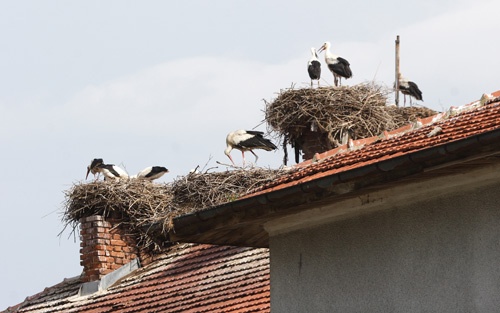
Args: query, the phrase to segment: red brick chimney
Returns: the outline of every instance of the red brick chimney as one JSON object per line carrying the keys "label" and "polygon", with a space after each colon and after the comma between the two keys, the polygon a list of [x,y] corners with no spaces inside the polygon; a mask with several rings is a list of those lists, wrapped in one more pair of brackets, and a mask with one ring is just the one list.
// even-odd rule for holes
{"label": "red brick chimney", "polygon": [[308,160],[313,158],[316,153],[322,153],[329,150],[333,149],[334,147],[330,142],[326,133],[322,133],[317,131],[312,131],[308,129],[305,129],[301,137],[301,146],[303,154],[302,156],[303,160]]}
{"label": "red brick chimney", "polygon": [[83,268],[83,282],[88,282],[100,280],[105,275],[123,266],[138,257],[139,253],[136,240],[124,225],[120,225],[120,220],[119,220],[96,215],[80,219],[80,232],[81,242],[80,257]]}

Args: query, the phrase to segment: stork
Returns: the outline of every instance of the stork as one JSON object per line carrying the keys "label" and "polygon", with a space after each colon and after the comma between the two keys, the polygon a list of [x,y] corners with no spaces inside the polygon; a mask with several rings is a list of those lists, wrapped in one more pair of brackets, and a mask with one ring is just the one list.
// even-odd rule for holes
{"label": "stork", "polygon": [[422,91],[418,88],[417,84],[403,77],[400,77],[399,82],[399,90],[401,91],[404,96],[404,104],[406,104],[406,96],[407,94],[410,98],[410,105],[412,104],[411,99],[412,97],[416,99],[417,100],[423,101],[422,95]]}
{"label": "stork", "polygon": [[144,169],[137,174],[133,176],[130,177],[140,179],[152,181],[159,178],[170,171],[166,168],[161,166],[151,166]]}
{"label": "stork", "polygon": [[308,62],[308,73],[311,80],[311,89],[313,86],[313,80],[317,80],[318,86],[319,88],[319,83],[321,72],[321,64],[318,58],[316,50],[313,46],[311,49],[311,54],[312,54],[311,58]]}
{"label": "stork", "polygon": [[126,171],[119,167],[113,164],[98,164],[96,168],[97,171],[102,173],[105,177],[105,180],[109,179],[112,180],[118,181],[121,179],[128,179],[129,177]]}
{"label": "stork", "polygon": [[341,77],[347,79],[352,77],[352,72],[350,68],[350,63],[345,59],[339,56],[335,55],[330,52],[330,42],[326,42],[319,48],[318,52],[325,51],[325,62],[327,63],[328,67],[333,74],[335,86],[341,85]]}
{"label": "stork", "polygon": [[273,144],[270,140],[263,137],[263,132],[259,131],[237,130],[232,132],[227,135],[226,140],[227,147],[224,152],[228,157],[231,161],[234,166],[235,164],[230,154],[233,148],[242,151],[243,167],[245,164],[245,157],[244,155],[245,151],[250,151],[255,157],[255,162],[257,162],[258,156],[252,151],[255,149],[262,149],[267,151],[271,151],[277,149],[276,145]]}
{"label": "stork", "polygon": [[103,164],[103,159],[101,158],[94,158],[91,162],[89,166],[87,166],[86,180],[88,177],[89,173],[91,173],[95,176],[93,177],[96,178],[96,175],[100,172],[97,167],[98,165]]}

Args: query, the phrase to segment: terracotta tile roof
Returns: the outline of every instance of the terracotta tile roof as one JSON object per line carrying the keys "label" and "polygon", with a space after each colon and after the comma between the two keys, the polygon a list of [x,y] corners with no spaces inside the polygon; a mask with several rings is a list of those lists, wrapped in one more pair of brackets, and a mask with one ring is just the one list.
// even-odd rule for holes
{"label": "terracotta tile roof", "polygon": [[22,303],[4,312],[160,312],[270,312],[269,254],[267,249],[244,248],[225,246],[199,245],[180,245],[176,250],[161,256],[155,262],[134,272],[107,290],[98,292],[86,297],[78,297],[80,278],[68,279],[59,284],[49,288],[38,294],[28,298]]}
{"label": "terracotta tile roof", "polygon": [[[491,140],[496,140],[500,124],[500,90],[481,100],[420,121],[415,126],[407,126],[380,136],[352,142],[348,145],[317,155],[315,159],[296,165],[299,169],[240,200],[203,211],[177,218],[173,221],[178,237],[199,242],[228,244],[227,240],[234,240],[234,244],[266,246],[267,234],[261,226],[266,219],[288,211],[300,201],[311,203],[326,195],[320,193],[300,194],[298,198],[287,201],[298,190],[290,187],[304,186],[308,183],[335,176],[340,183],[363,177],[371,171],[388,172],[400,165],[396,160],[402,156],[406,156],[403,167],[407,166],[409,161],[429,167],[440,162],[450,162],[449,157],[443,161],[434,159],[467,150],[467,155],[473,155],[477,143],[489,145]],[[7,310],[6,312],[172,312],[270,312],[269,254],[267,249],[241,248],[226,246],[198,245],[183,245],[179,250],[163,255],[147,267],[140,269],[107,290],[85,297],[78,297],[79,278],[69,279],[34,296],[27,298],[25,302]],[[428,155],[429,149],[443,147],[443,151]],[[464,140],[477,135],[485,135],[473,142]],[[495,136],[488,140],[487,134],[494,132]],[[447,145],[454,142],[465,144]]]}
{"label": "terracotta tile roof", "polygon": [[301,170],[292,173],[261,187],[259,191],[247,195],[243,198],[251,197],[308,181],[372,164],[395,157],[407,154],[479,134],[500,128],[500,90],[488,95],[484,95],[481,100],[459,107],[453,107],[448,111],[423,119],[419,119],[415,125],[407,125],[393,131],[369,138],[353,141],[348,144],[315,156],[314,160],[308,160],[295,166]]}
{"label": "terracotta tile roof", "polygon": [[485,158],[492,154],[500,154],[500,91],[496,91],[475,102],[459,107],[453,107],[448,111],[420,120],[416,123],[375,137],[350,142],[349,144],[317,155],[312,159],[296,165],[297,169],[235,201],[211,208],[175,218],[173,222],[175,231],[169,234],[172,241],[260,247],[269,247],[269,236],[263,225],[271,220],[315,207],[315,203],[325,202],[334,203],[373,189],[397,183],[404,179],[423,179],[444,174],[430,169],[462,163],[470,159]]}

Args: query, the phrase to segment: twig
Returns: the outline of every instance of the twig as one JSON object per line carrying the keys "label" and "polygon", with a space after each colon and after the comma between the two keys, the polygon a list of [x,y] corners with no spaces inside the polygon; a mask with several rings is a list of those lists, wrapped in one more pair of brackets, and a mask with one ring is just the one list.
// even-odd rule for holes
{"label": "twig", "polygon": [[219,161],[216,161],[217,164],[221,165],[235,169],[239,169],[244,168],[236,165],[235,165],[223,163]]}

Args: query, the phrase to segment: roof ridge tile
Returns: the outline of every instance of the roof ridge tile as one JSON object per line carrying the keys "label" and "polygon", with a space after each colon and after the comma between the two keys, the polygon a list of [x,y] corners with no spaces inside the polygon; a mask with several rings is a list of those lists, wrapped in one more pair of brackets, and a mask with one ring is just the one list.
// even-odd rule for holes
{"label": "roof ridge tile", "polygon": [[339,154],[348,153],[352,151],[361,149],[368,145],[378,142],[380,140],[389,139],[401,136],[405,134],[436,123],[445,121],[459,116],[466,112],[470,112],[490,104],[500,101],[500,90],[490,94],[483,94],[480,100],[475,101],[458,107],[452,106],[447,110],[429,117],[423,118],[419,118],[415,121],[391,131],[383,131],[380,135],[354,140],[349,140],[349,143],[324,152],[315,154],[312,160],[307,160],[303,162],[299,163],[293,166],[299,168],[309,166]]}
{"label": "roof ridge tile", "polygon": [[380,135],[362,139],[367,141],[350,141],[348,145],[341,146],[315,155],[314,160],[307,160],[294,166],[297,170],[292,173],[267,184],[242,197],[246,198],[298,184],[302,182],[364,166],[413,151],[413,152],[483,133],[500,128],[500,90],[489,95],[483,95],[482,99],[459,107],[453,107],[446,111],[427,118],[421,119],[390,132],[384,131]]}

